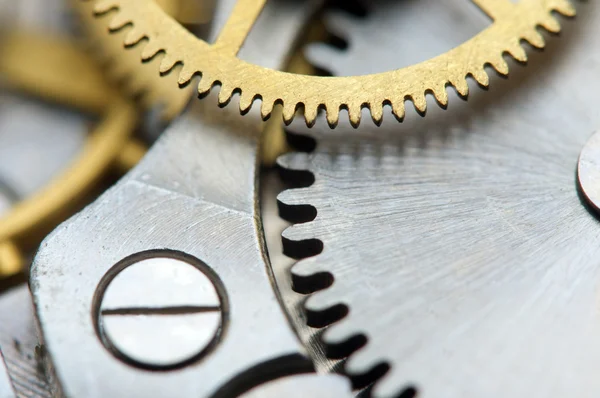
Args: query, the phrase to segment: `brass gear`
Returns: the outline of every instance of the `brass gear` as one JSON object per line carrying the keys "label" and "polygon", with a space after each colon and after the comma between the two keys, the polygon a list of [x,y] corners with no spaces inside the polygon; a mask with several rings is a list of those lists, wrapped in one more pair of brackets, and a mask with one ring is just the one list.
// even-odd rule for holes
{"label": "brass gear", "polygon": [[[139,99],[143,108],[147,110],[157,106],[161,107],[163,120],[170,120],[179,115],[188,103],[191,93],[189,89],[183,90],[176,86],[176,76],[161,79],[157,78],[157,72],[151,65],[140,65],[140,54],[133,51],[127,54],[123,52],[123,37],[117,34],[107,37],[105,21],[100,18],[94,18],[91,3],[78,0],[70,0],[73,9],[80,19],[82,27],[97,59],[104,67],[107,77],[119,87],[127,97]],[[205,24],[213,12],[206,1],[200,2],[189,0],[154,0],[168,15],[175,16],[179,22],[183,20],[192,24]]]}
{"label": "brass gear", "polygon": [[161,53],[160,73],[169,73],[176,65],[180,65],[178,80],[180,85],[187,85],[196,74],[202,76],[197,90],[201,96],[205,95],[215,86],[220,86],[219,105],[226,106],[234,94],[240,94],[239,108],[242,114],[248,112],[255,100],[262,100],[261,115],[267,120],[276,104],[282,104],[284,123],[290,124],[298,110],[303,109],[306,122],[309,126],[315,123],[319,110],[325,110],[331,128],[338,124],[340,110],[347,109],[352,126],[359,126],[362,108],[368,108],[375,124],[382,123],[384,105],[391,105],[394,116],[401,121],[405,114],[405,101],[410,100],[421,115],[426,113],[426,94],[432,94],[440,106],[445,107],[448,101],[446,86],[453,86],[462,98],[468,95],[467,77],[472,76],[482,87],[488,87],[489,79],[485,67],[489,65],[502,75],[508,75],[508,66],[503,55],[508,54],[520,62],[527,62],[527,56],[521,42],[525,41],[537,48],[543,48],[546,42],[537,29],[541,27],[552,33],[558,33],[562,28],[552,12],[574,17],[576,11],[569,0],[524,0],[514,3],[510,0],[471,0],[494,21],[491,26],[457,47],[441,55],[411,66],[378,74],[348,77],[321,77],[295,74],[272,70],[245,62],[235,57],[267,0],[239,0],[215,44],[210,44],[193,36],[151,0],[95,0],[94,9],[97,15],[116,11],[109,25],[112,32],[127,28],[124,44],[131,47],[146,39],[141,57],[147,61]]}
{"label": "brass gear", "polygon": [[[124,173],[134,166],[145,153],[145,146],[133,137],[139,118],[139,112],[134,103],[126,99],[106,83],[100,69],[73,42],[62,38],[45,36],[17,30],[3,33],[0,38],[0,73],[9,87],[22,93],[85,112],[101,116],[100,122],[93,128],[81,152],[63,172],[37,192],[15,204],[7,214],[0,217],[0,281],[22,272],[26,264],[26,254],[40,243],[44,235],[50,232],[55,226],[81,207],[95,190],[97,183],[112,171]],[[40,70],[39,65],[46,66]]]}

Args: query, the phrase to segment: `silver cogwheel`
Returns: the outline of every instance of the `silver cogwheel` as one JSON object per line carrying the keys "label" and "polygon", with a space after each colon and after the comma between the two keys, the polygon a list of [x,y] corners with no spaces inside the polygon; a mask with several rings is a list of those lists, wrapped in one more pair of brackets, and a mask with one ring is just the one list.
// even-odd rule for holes
{"label": "silver cogwheel", "polygon": [[[312,131],[295,124],[294,132],[315,137],[318,146],[311,152],[285,154],[279,161],[290,181],[305,181],[304,187],[287,190],[278,196],[284,214],[297,223],[282,233],[286,251],[301,259],[293,268],[296,285],[305,292],[314,291],[305,302],[308,317],[328,319],[322,339],[331,354],[350,354],[345,370],[353,377],[369,374],[376,383],[372,391],[376,397],[416,396],[424,398],[597,397],[600,386],[596,371],[600,366],[600,312],[597,307],[600,288],[600,225],[596,216],[585,206],[578,193],[576,170],[579,153],[600,122],[597,100],[600,84],[596,66],[600,64],[600,3],[578,3],[579,21],[565,30],[563,39],[552,43],[544,53],[533,54],[526,68],[518,68],[505,85],[491,85],[492,93],[469,100],[424,119],[414,119],[403,125],[385,123],[378,129],[362,125],[352,139],[344,127],[332,133],[321,119]],[[322,49],[310,51],[312,61],[341,74],[352,73],[353,63],[375,63],[377,68],[387,68],[388,57],[379,57],[381,51],[403,57],[396,40],[382,41],[377,48],[363,48],[357,53],[354,44],[370,30],[355,21],[344,24],[343,36],[350,42],[347,55]],[[371,28],[382,26],[390,29],[386,37],[404,39],[412,32],[410,27],[394,24],[406,2],[397,2],[372,21]],[[430,39],[448,43],[466,27],[459,24],[439,37],[413,36],[426,49]]]}

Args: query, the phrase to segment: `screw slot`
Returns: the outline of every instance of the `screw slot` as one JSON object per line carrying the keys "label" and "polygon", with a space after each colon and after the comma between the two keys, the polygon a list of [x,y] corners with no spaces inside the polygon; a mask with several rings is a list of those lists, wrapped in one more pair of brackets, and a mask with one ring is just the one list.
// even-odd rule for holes
{"label": "screw slot", "polygon": [[105,347],[117,358],[135,367],[152,370],[169,370],[183,367],[199,360],[214,348],[223,334],[229,311],[224,286],[215,273],[203,262],[184,253],[166,250],[154,250],[135,254],[124,259],[111,268],[99,283],[94,301],[93,316],[97,334]]}

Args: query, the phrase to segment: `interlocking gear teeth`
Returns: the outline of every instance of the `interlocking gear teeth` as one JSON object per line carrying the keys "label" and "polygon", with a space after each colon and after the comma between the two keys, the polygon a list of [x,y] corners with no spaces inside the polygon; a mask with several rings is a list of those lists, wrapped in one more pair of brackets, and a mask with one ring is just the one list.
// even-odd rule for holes
{"label": "interlocking gear teeth", "polygon": [[247,113],[255,100],[262,100],[260,112],[263,119],[269,118],[275,105],[282,104],[284,122],[289,125],[299,110],[303,110],[307,126],[315,124],[319,109],[326,111],[328,124],[333,128],[338,124],[340,111],[346,109],[351,123],[355,128],[361,123],[361,109],[369,109],[373,122],[381,123],[384,106],[390,106],[395,117],[402,122],[405,115],[405,101],[411,101],[418,113],[424,115],[427,110],[426,95],[431,93],[442,108],[448,103],[447,87],[452,86],[463,98],[468,95],[467,77],[471,76],[484,88],[490,84],[485,67],[490,66],[502,75],[508,74],[508,66],[503,57],[507,54],[522,63],[528,60],[521,41],[525,41],[538,48],[545,47],[544,39],[537,30],[540,26],[550,32],[557,33],[561,26],[551,12],[556,12],[566,16],[575,16],[575,11],[569,0],[522,0],[516,4],[508,0],[473,0],[495,21],[492,25],[468,41],[444,54],[409,67],[373,75],[349,77],[322,77],[299,75],[276,71],[243,62],[227,52],[220,52],[219,48],[197,39],[148,0],[98,0],[95,11],[100,14],[117,9],[110,24],[111,30],[129,29],[125,42],[129,47],[146,39],[143,57],[146,61],[161,53],[165,54],[160,67],[162,73],[169,73],[175,65],[182,64],[178,79],[180,85],[187,85],[195,75],[202,76],[198,85],[198,95],[205,96],[214,86],[221,86],[219,101],[222,106],[227,105],[234,94],[240,94],[240,113]]}

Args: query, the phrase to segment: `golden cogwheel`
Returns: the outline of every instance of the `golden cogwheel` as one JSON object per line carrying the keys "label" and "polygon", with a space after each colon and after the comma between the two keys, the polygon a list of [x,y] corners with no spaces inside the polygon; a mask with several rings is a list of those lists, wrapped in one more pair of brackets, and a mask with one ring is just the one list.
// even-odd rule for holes
{"label": "golden cogwheel", "polygon": [[[107,78],[117,84],[127,97],[139,99],[142,106],[146,109],[151,109],[156,106],[162,106],[162,115],[165,120],[170,120],[180,114],[187,104],[191,94],[191,90],[181,90],[176,83],[176,77],[169,79],[159,79],[155,69],[150,66],[140,65],[140,56],[134,52],[123,55],[123,37],[117,34],[107,37],[105,25],[102,20],[93,17],[92,4],[78,0],[70,0],[74,10],[81,19],[83,29],[93,49],[93,53],[100,62],[105,67]],[[181,0],[154,0],[168,15],[176,17],[179,22],[185,21],[195,24],[202,24],[208,21],[212,13],[207,1]]]}
{"label": "golden cogwheel", "polygon": [[377,74],[352,77],[322,77],[301,75],[277,71],[244,62],[236,56],[267,0],[239,0],[215,43],[209,44],[195,37],[169,16],[151,0],[96,0],[95,13],[100,14],[116,11],[108,27],[114,31],[126,28],[125,45],[132,46],[146,39],[141,58],[148,61],[160,53],[164,54],[160,66],[160,73],[167,73],[180,63],[179,85],[187,85],[196,74],[202,76],[198,88],[199,95],[206,95],[213,86],[220,86],[219,103],[223,106],[227,105],[235,93],[240,94],[240,113],[247,113],[255,100],[262,100],[261,114],[264,119],[268,118],[277,104],[283,105],[283,119],[289,125],[297,111],[303,109],[306,121],[309,126],[315,123],[319,109],[326,110],[328,123],[333,127],[338,124],[340,109],[347,109],[352,125],[357,126],[360,122],[362,108],[368,108],[375,124],[381,123],[385,104],[391,106],[395,116],[401,121],[405,114],[404,101],[410,100],[421,115],[426,111],[426,94],[432,93],[440,106],[445,107],[448,101],[446,86],[451,85],[463,98],[468,95],[467,77],[472,76],[482,87],[489,85],[489,78],[484,68],[489,65],[502,75],[508,75],[508,66],[503,57],[507,53],[519,62],[526,62],[527,56],[521,42],[526,41],[536,48],[544,47],[545,41],[537,29],[541,27],[553,33],[560,32],[560,24],[552,13],[557,12],[566,16],[575,16],[575,10],[569,0],[521,0],[517,3],[507,0],[471,0],[493,20],[493,24],[468,41],[442,55],[408,67]]}
{"label": "golden cogwheel", "polygon": [[111,170],[124,173],[136,164],[145,153],[145,146],[133,137],[139,118],[139,113],[134,103],[125,99],[105,82],[100,69],[74,43],[64,39],[17,31],[3,33],[0,38],[0,74],[9,87],[20,92],[88,113],[102,115],[102,119],[94,128],[80,154],[60,175],[42,189],[14,205],[7,214],[0,217],[0,280],[18,274],[26,265],[26,253],[38,246],[41,239],[70,214],[78,210],[94,191],[97,185]]}

